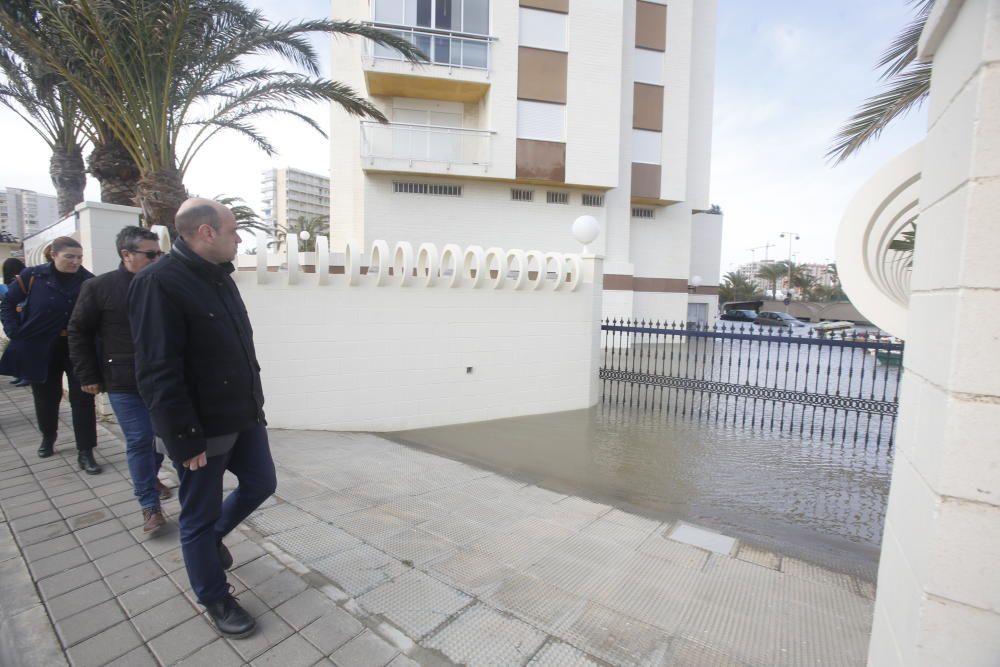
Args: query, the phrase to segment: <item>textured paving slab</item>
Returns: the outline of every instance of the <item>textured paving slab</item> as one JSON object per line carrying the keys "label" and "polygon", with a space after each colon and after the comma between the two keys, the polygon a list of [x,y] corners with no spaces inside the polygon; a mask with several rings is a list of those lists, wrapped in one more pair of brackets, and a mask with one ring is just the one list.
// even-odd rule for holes
{"label": "textured paving slab", "polygon": [[[606,504],[555,492],[365,434],[270,432],[279,481],[278,492],[226,539],[236,563],[229,579],[238,597],[260,626],[253,638],[233,641],[219,638],[192,596],[173,524],[153,538],[142,533],[120,438],[102,426],[99,455],[105,475],[83,476],[72,463],[72,444],[63,434],[55,457],[40,462],[29,393],[0,387],[0,467],[0,665],[17,665],[13,653],[32,664],[115,665],[374,665],[400,667],[429,664],[566,666],[625,665],[755,666],[820,664],[863,665],[875,591],[871,582],[756,548],[692,524],[667,524]],[[172,517],[180,510],[176,498],[163,504]]]}

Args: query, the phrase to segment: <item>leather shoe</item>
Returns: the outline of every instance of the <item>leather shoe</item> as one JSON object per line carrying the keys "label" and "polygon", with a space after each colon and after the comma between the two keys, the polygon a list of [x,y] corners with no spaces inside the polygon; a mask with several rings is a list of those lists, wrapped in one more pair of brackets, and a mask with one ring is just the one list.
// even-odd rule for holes
{"label": "leather shoe", "polygon": [[91,475],[101,474],[102,470],[95,460],[92,449],[88,449],[84,450],[80,450],[78,456],[78,462],[80,469]]}
{"label": "leather shoe", "polygon": [[30,385],[31,383],[28,381],[24,379],[18,379],[11,383],[12,385],[16,387],[25,387]]}
{"label": "leather shoe", "polygon": [[55,437],[50,438],[44,436],[42,442],[37,451],[39,458],[47,458],[53,455]]}
{"label": "leather shoe", "polygon": [[155,487],[159,494],[159,498],[162,500],[166,500],[172,497],[172,493],[171,489],[164,484],[158,479],[157,479],[155,483]]}
{"label": "leather shoe", "polygon": [[224,543],[220,542],[218,546],[218,552],[220,561],[224,570],[229,570],[233,565],[234,560],[231,553]]}
{"label": "leather shoe", "polygon": [[232,639],[239,639],[247,637],[255,631],[256,623],[252,616],[241,607],[236,599],[230,592],[223,599],[217,602],[205,605],[209,616],[222,636]]}
{"label": "leather shoe", "polygon": [[158,531],[166,522],[161,510],[158,508],[148,508],[143,510],[143,518],[144,520],[142,528],[144,533],[152,533]]}

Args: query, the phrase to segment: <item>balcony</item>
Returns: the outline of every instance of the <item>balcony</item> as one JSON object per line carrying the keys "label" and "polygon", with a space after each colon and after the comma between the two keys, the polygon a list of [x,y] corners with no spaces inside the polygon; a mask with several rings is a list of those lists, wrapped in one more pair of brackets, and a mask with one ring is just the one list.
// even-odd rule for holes
{"label": "balcony", "polygon": [[481,99],[489,89],[490,53],[494,37],[427,28],[407,26],[378,22],[373,25],[398,35],[420,48],[428,57],[429,63],[419,64],[407,62],[394,50],[365,41],[364,68],[369,95],[374,96],[398,96],[466,102],[475,102]]}
{"label": "balcony", "polygon": [[433,174],[481,175],[488,172],[490,163],[492,131],[486,130],[400,123],[381,124],[376,122],[367,121],[361,123],[361,153],[363,168],[372,171],[410,171]]}

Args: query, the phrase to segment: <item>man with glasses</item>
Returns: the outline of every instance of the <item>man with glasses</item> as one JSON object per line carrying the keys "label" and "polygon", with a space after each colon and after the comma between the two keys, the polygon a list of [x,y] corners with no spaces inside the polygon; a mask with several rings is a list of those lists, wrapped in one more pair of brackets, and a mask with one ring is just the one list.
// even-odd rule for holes
{"label": "man with glasses", "polygon": [[165,523],[159,500],[171,497],[171,491],[158,480],[157,474],[164,457],[155,450],[153,430],[149,414],[138,392],[135,376],[133,339],[129,322],[127,293],[134,275],[147,266],[156,262],[162,254],[157,234],[135,225],[121,229],[116,239],[116,246],[121,262],[117,269],[103,274],[84,283],[68,325],[69,351],[74,370],[84,392],[95,394],[106,390],[113,410],[126,439],[126,455],[135,495],[143,511],[143,532],[150,533],[158,531]]}

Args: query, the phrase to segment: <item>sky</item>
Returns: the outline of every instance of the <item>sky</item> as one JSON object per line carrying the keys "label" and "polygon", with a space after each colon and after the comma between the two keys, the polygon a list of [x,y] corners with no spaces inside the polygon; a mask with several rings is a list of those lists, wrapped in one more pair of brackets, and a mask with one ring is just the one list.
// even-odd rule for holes
{"label": "sky", "polygon": [[[865,98],[877,92],[880,86],[874,67],[880,53],[913,14],[906,0],[752,0],[718,0],[716,77],[713,128],[711,201],[721,206],[725,216],[722,257],[723,273],[753,259],[763,259],[765,250],[750,251],[770,243],[768,258],[788,258],[788,243],[778,235],[785,230],[801,236],[791,247],[797,262],[832,262],[836,228],[855,191],[887,160],[924,137],[926,118],[922,109],[897,122],[857,156],[834,168],[823,157],[835,132]],[[260,127],[282,153],[269,157],[239,136],[220,134],[197,156],[184,181],[190,193],[205,196],[236,195],[259,207],[261,172],[273,166],[291,166],[325,174],[329,169],[329,141],[295,120],[262,121]],[[48,149],[26,124],[5,108],[0,109],[0,187],[18,187],[54,193],[48,174]],[[274,21],[328,15],[326,0],[247,0]],[[300,108],[327,127],[327,107],[318,104]],[[316,42],[323,61],[323,74],[329,74],[329,47],[323,37]],[[97,182],[88,180],[87,199],[100,200]]]}

